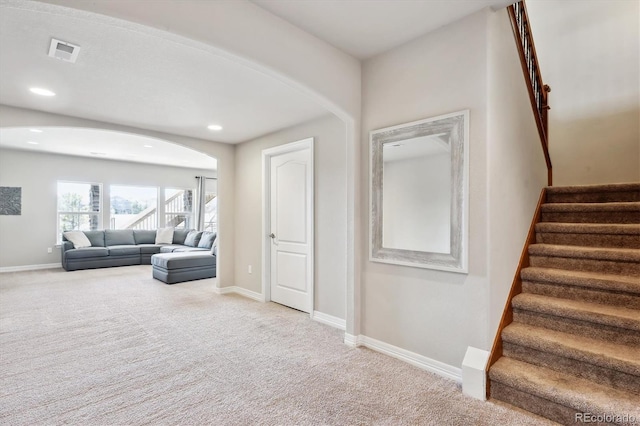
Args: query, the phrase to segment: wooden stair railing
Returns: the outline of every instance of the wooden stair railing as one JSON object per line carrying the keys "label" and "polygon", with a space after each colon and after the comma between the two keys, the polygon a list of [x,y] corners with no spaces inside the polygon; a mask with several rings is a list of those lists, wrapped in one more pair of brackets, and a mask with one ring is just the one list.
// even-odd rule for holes
{"label": "wooden stair railing", "polygon": [[522,292],[522,284],[521,273],[522,269],[530,266],[529,255],[529,246],[536,243],[536,233],[535,228],[536,224],[540,222],[542,205],[546,202],[547,198],[546,188],[543,188],[540,195],[538,202],[521,255],[512,284],[493,344],[485,370],[486,378],[486,395],[488,400],[490,393],[490,388],[489,369],[503,354],[502,339],[501,335],[503,330],[513,321],[513,311],[511,303],[513,298]]}
{"label": "wooden stair railing", "polygon": [[548,176],[548,186],[552,186],[552,165],[549,153],[548,124],[548,111],[550,108],[548,102],[548,94],[551,90],[549,86],[543,83],[539,64],[533,39],[528,15],[524,0],[516,3],[508,7],[508,12],[512,27],[531,104],[541,142],[547,168]]}

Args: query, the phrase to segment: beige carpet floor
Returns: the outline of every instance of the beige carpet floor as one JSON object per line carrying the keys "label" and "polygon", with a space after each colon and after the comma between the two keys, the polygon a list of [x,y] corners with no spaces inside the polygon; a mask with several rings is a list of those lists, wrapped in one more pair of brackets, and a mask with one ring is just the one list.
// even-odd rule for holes
{"label": "beige carpet floor", "polygon": [[458,384],[365,348],[352,349],[342,343],[343,332],[310,320],[306,314],[272,303],[260,303],[235,295],[216,295],[212,290],[215,280],[201,280],[169,286],[152,279],[149,265],[71,272],[52,270],[0,274],[0,425],[175,425],[543,425],[551,422],[497,403],[476,401],[463,395]]}

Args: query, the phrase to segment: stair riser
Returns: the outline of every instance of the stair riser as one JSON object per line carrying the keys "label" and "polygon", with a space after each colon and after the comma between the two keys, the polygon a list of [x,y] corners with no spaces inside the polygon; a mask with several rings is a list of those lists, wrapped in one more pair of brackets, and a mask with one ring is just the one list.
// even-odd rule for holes
{"label": "stair riser", "polygon": [[611,212],[607,211],[605,212],[542,212],[541,217],[542,222],[578,223],[624,224],[635,224],[640,223],[640,213],[637,211],[625,211]]}
{"label": "stair riser", "polygon": [[607,274],[627,275],[634,276],[640,276],[640,263],[636,262],[628,262],[605,260],[590,259],[570,258],[530,255],[530,265],[536,267],[561,269],[577,271],[592,272],[597,272]]}
{"label": "stair riser", "polygon": [[640,309],[640,295],[636,295],[625,293],[614,292],[605,290],[587,288],[560,284],[523,281],[522,288],[524,293],[530,293],[552,297],[596,303],[618,306],[634,309]]}
{"label": "stair riser", "polygon": [[621,248],[631,248],[636,249],[640,248],[640,235],[601,234],[587,234],[565,233],[552,233],[540,232],[536,234],[536,242],[545,244],[564,245],[579,246],[598,247]]}
{"label": "stair riser", "polygon": [[583,336],[609,342],[630,345],[637,345],[640,352],[640,334],[638,331],[580,320],[518,309],[513,310],[514,321],[530,325],[563,332],[570,334]]}
{"label": "stair riser", "polygon": [[557,193],[547,192],[547,203],[587,203],[610,202],[636,202],[640,201],[640,191],[612,191],[608,192],[599,192],[577,193]]}
{"label": "stair riser", "polygon": [[594,381],[598,383],[625,391],[640,394],[640,377],[631,375],[626,373],[594,365],[549,353],[544,352],[514,344],[506,342],[503,345],[503,355],[518,360],[550,369],[570,374],[575,376]]}
{"label": "stair riser", "polygon": [[[490,398],[492,398],[512,405],[559,423],[566,425],[575,424],[577,410],[519,390],[515,388],[508,386],[494,380],[490,380]],[[602,423],[589,423],[592,425],[602,425]]]}

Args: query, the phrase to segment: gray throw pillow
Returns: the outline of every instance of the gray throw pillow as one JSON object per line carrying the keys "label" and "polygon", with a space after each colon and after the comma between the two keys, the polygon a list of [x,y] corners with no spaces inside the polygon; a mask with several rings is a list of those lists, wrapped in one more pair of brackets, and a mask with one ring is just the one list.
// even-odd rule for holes
{"label": "gray throw pillow", "polygon": [[211,249],[214,241],[216,237],[216,232],[204,231],[201,236],[200,240],[197,247],[202,248]]}
{"label": "gray throw pillow", "polygon": [[186,239],[185,237],[184,245],[192,247],[197,247],[201,237],[202,233],[202,231],[190,231],[187,235]]}

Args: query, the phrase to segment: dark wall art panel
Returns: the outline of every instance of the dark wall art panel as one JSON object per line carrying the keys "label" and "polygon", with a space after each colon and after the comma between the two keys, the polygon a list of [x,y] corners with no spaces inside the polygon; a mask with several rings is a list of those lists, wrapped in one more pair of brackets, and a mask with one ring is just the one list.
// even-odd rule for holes
{"label": "dark wall art panel", "polygon": [[21,215],[21,200],[22,196],[21,187],[4,187],[0,186],[0,215]]}

